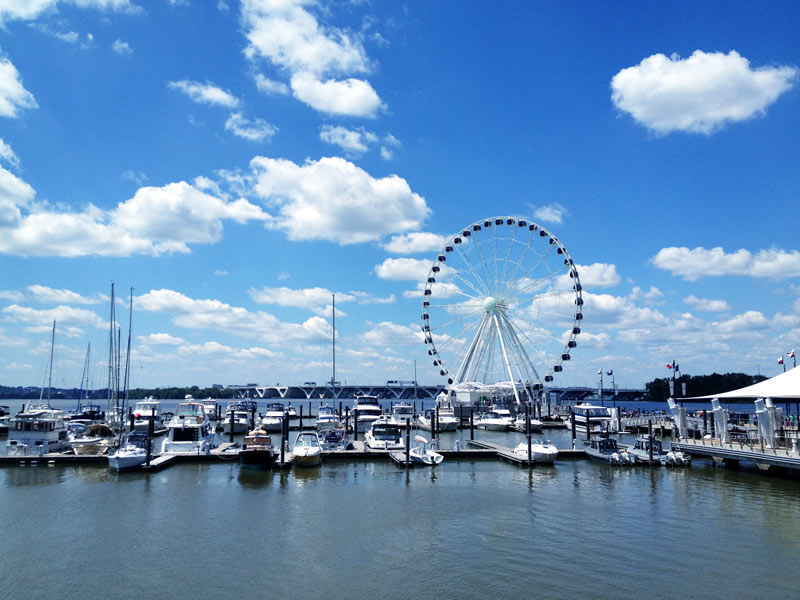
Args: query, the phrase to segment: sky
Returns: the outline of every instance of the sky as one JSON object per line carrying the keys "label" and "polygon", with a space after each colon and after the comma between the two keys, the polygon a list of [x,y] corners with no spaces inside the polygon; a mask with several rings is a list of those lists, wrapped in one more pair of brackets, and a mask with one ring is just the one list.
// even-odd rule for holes
{"label": "sky", "polygon": [[[89,387],[104,387],[107,379],[110,293],[114,282],[122,348],[131,332],[131,387],[321,382],[331,379],[332,295],[336,296],[336,379],[353,384],[416,379],[425,384],[444,384],[422,335],[423,290],[431,267],[455,235],[485,218],[521,218],[551,232],[573,260],[583,289],[581,332],[554,385],[596,386],[600,369],[624,388],[672,375],[666,365],[677,361],[683,374],[726,372],[778,375],[800,341],[800,90],[800,3],[531,2],[226,0],[0,0],[0,385],[42,385],[47,368],[51,331],[56,320],[53,386],[78,387],[87,361]],[[568,327],[546,323],[550,341],[568,339]]]}

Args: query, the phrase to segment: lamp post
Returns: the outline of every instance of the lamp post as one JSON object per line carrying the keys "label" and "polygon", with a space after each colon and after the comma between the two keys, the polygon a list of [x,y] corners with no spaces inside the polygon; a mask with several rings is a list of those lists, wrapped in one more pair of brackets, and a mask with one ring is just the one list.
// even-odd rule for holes
{"label": "lamp post", "polygon": [[603,372],[602,368],[598,370],[598,374],[600,375],[600,390],[601,406],[604,406],[604,399],[603,378]]}

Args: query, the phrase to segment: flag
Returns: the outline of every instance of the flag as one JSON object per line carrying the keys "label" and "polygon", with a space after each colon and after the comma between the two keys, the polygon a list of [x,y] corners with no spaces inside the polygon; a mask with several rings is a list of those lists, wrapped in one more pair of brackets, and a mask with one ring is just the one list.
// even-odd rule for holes
{"label": "flag", "polygon": [[673,363],[673,368],[676,372],[679,371],[679,365],[677,363]]}
{"label": "flag", "polygon": [[793,349],[788,353],[787,354],[789,357],[794,359],[795,357],[795,349]]}
{"label": "flag", "polygon": [[778,360],[778,364],[780,365],[784,364],[783,358],[781,355]]}
{"label": "flag", "polygon": [[669,369],[672,369],[673,367],[672,363],[670,363],[665,366]]}
{"label": "flag", "polygon": [[607,377],[608,376],[612,376],[613,374],[613,370],[610,370],[606,372]]}
{"label": "flag", "polygon": [[598,370],[597,374],[602,375],[602,369],[601,369],[599,370]]}

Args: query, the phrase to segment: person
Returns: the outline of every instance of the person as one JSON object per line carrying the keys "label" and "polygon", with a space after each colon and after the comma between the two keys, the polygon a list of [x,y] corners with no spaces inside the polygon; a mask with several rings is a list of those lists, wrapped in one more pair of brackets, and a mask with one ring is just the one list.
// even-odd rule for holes
{"label": "person", "polygon": [[455,452],[459,452],[460,450],[460,440],[456,439],[454,446],[454,450]]}

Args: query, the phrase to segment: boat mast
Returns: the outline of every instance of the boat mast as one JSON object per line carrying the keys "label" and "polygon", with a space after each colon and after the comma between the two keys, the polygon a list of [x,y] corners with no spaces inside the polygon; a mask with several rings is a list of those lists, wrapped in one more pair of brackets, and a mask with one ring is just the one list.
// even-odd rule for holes
{"label": "boat mast", "polygon": [[89,364],[90,356],[91,343],[89,343],[87,348],[87,352],[82,375],[79,394],[79,400],[77,409],[79,413],[82,404],[84,388],[84,381],[88,389],[88,368]]}
{"label": "boat mast", "polygon": [[130,290],[129,319],[129,328],[127,344],[126,360],[124,382],[123,413],[124,411],[126,402],[128,401],[129,387],[130,358],[131,342],[132,318],[133,286]]}
{"label": "boat mast", "polygon": [[[51,337],[51,344],[49,360],[48,390],[47,401],[47,405],[50,409],[51,392],[52,378],[53,360],[54,352],[54,338],[56,325],[56,321],[54,320],[52,332]],[[40,403],[43,398],[43,388],[40,392]]]}
{"label": "boat mast", "polygon": [[117,396],[115,392],[115,368],[116,358],[114,329],[115,331],[115,305],[114,284],[112,281],[111,288],[111,304],[110,308],[109,337],[109,356],[108,365],[109,369],[108,378],[108,410],[111,410],[112,405],[117,409]]}
{"label": "boat mast", "polygon": [[331,383],[332,387],[332,399],[335,406],[336,394],[336,354],[335,350],[336,348],[335,343],[336,339],[335,316],[335,294],[332,294],[332,321],[333,325],[332,344],[332,379]]}

